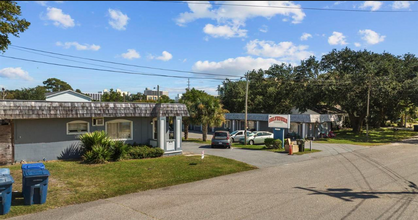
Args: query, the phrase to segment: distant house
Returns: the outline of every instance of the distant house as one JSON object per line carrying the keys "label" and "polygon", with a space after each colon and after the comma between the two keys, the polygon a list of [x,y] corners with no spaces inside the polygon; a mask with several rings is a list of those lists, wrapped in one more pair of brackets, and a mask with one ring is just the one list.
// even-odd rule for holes
{"label": "distant house", "polygon": [[[5,164],[23,160],[27,161],[52,160],[59,158],[69,158],[79,156],[79,135],[89,132],[98,131],[105,131],[112,139],[132,143],[151,145],[164,149],[166,155],[175,154],[180,154],[182,150],[181,145],[182,117],[189,115],[185,105],[177,103],[167,104],[145,103],[123,103],[101,102],[89,102],[87,97],[81,94],[65,91],[60,93],[50,94],[46,101],[30,101],[16,100],[10,101],[0,100],[0,163]],[[81,101],[60,101],[64,96],[70,100],[81,99]],[[58,101],[49,101],[56,98]]]}
{"label": "distant house", "polygon": [[159,95],[161,97],[163,95],[169,96],[169,95],[168,91],[162,91],[150,90],[149,88],[145,88],[144,93],[145,97],[146,95],[146,100],[157,100]]}
{"label": "distant house", "polygon": [[91,102],[92,100],[92,98],[90,96],[86,95],[70,90],[67,90],[63,91],[53,92],[47,93],[45,94],[46,100],[47,101],[54,101],[59,102],[63,101],[70,102]]}

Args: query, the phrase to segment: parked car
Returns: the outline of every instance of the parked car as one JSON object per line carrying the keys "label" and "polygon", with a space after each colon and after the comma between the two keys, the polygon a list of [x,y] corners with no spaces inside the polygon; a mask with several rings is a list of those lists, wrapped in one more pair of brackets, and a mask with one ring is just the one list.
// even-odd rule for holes
{"label": "parked car", "polygon": [[[246,130],[235,130],[237,131],[233,131],[230,135],[231,135],[231,140],[232,144],[234,142],[238,142],[240,139],[244,137],[245,131]],[[252,133],[249,131],[247,131],[247,137]]]}
{"label": "parked car", "polygon": [[223,147],[230,148],[231,144],[231,142],[230,133],[227,131],[216,131],[213,136],[212,139],[211,143],[211,147],[214,148],[215,146],[219,146]]}
{"label": "parked car", "polygon": [[[256,131],[252,133],[247,138],[247,144],[251,145],[258,144],[264,144],[264,140],[268,138],[272,138],[274,137],[273,133],[266,131]],[[241,144],[244,144],[245,142],[245,138],[241,138],[240,141]]]}

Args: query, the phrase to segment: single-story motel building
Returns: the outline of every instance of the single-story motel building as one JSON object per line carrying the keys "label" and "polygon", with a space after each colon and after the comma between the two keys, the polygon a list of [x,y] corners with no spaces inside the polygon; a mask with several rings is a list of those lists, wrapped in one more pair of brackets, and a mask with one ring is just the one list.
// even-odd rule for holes
{"label": "single-story motel building", "polygon": [[[114,140],[121,140],[131,144],[139,144],[150,145],[164,149],[166,155],[178,154],[182,152],[181,144],[182,124],[182,117],[189,116],[186,106],[178,103],[167,104],[145,103],[121,103],[80,101],[76,99],[72,101],[59,101],[56,96],[54,101],[47,101],[0,100],[0,164],[9,164],[14,162],[25,161],[53,160],[79,157],[79,150],[80,144],[79,135],[89,132],[104,131]],[[65,92],[65,96],[73,92]]]}
{"label": "single-story motel building", "polygon": [[[347,114],[344,112],[334,107],[324,106],[320,106],[313,110],[309,109],[304,112],[299,112],[299,110],[295,108],[291,109],[290,120],[290,128],[285,130],[285,136],[292,134],[296,134],[301,138],[310,138],[314,137],[317,138],[321,136],[321,134],[328,135],[330,131],[338,127],[342,127],[344,119]],[[245,130],[245,113],[226,113],[225,116],[226,122],[220,127],[213,127],[208,130],[212,132],[216,130],[227,130],[231,132],[237,130]],[[249,130],[256,131],[269,131],[273,132],[274,128],[268,128],[268,119],[270,114],[248,113],[247,116],[247,125]],[[190,129],[193,130],[201,131],[201,125],[192,125]]]}

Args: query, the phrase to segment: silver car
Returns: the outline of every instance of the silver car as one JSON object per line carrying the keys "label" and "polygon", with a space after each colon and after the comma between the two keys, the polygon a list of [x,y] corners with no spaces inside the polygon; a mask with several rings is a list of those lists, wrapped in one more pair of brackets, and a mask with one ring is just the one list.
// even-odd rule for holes
{"label": "silver car", "polygon": [[212,139],[211,143],[211,147],[213,148],[217,146],[219,146],[229,148],[231,147],[231,140],[230,135],[228,131],[216,131],[213,136]]}
{"label": "silver car", "polygon": [[[273,133],[266,131],[254,131],[254,132],[250,134],[251,135],[247,137],[247,144],[251,145],[258,144],[264,144],[264,140],[268,138],[272,138],[274,137]],[[245,142],[245,138],[241,138],[240,141],[241,144],[244,144]]]}
{"label": "silver car", "polygon": [[[245,131],[246,130],[235,130],[237,131],[233,131],[230,135],[231,135],[231,142],[236,142],[240,141],[240,139],[244,137]],[[251,132],[247,130],[247,138],[251,133]]]}

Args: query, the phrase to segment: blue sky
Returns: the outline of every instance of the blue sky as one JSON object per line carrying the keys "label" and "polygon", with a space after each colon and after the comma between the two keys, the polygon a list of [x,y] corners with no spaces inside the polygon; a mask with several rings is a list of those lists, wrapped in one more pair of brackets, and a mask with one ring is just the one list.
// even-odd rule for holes
{"label": "blue sky", "polygon": [[[12,45],[27,47],[71,55],[138,65],[219,74],[222,78],[225,74],[241,76],[249,69],[267,68],[274,63],[287,63],[298,64],[300,60],[313,55],[319,57],[335,48],[367,49],[376,52],[389,52],[393,54],[418,53],[418,31],[417,27],[418,13],[381,13],[377,11],[418,11],[418,4],[413,2],[299,2],[241,2],[247,4],[271,6],[330,8],[368,10],[372,12],[354,12],[320,11],[297,9],[242,7],[237,6],[206,4],[196,4],[157,2],[18,2],[22,10],[22,16],[31,22],[31,26],[19,38],[11,37]],[[172,99],[178,93],[182,93],[187,86],[187,79],[166,78],[91,71],[31,63],[15,60],[0,58],[0,86],[11,89],[41,85],[46,78],[56,77],[85,92],[96,92],[105,89],[116,88],[133,93],[142,92],[145,87],[153,88],[158,84],[162,90],[168,90]],[[94,66],[56,59],[22,51],[10,47],[4,55],[44,61],[90,67]],[[190,79],[191,86],[215,94],[220,81],[204,79]],[[140,72],[197,77],[200,75],[118,66],[113,66],[135,72]],[[224,2],[228,4],[239,4],[236,2]]]}

